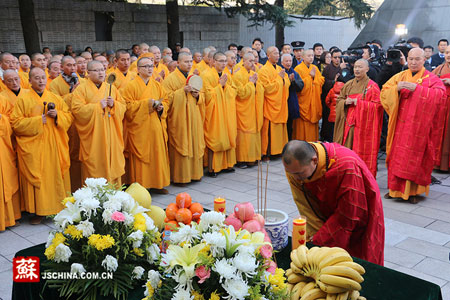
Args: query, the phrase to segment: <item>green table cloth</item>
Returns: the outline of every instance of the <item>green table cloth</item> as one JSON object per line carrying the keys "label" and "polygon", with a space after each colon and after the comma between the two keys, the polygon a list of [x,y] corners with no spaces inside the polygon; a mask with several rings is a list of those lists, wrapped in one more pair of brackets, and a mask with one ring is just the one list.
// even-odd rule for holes
{"label": "green table cloth", "polygon": [[[439,286],[433,283],[390,269],[356,258],[354,260],[366,269],[361,294],[370,300],[442,300],[441,290]],[[42,292],[44,283],[42,279],[39,283],[13,283],[12,300],[60,299],[56,290],[47,288]],[[44,254],[45,248],[45,244],[41,244],[17,252],[15,256],[36,256],[40,258],[42,271],[42,262],[47,261]],[[289,239],[289,244],[283,251],[276,253],[276,259],[278,266],[284,269],[288,269],[290,264],[290,256],[291,244]],[[130,292],[128,299],[133,300],[139,300],[143,299],[144,287],[137,287]],[[103,297],[98,297],[98,300],[107,299]]]}

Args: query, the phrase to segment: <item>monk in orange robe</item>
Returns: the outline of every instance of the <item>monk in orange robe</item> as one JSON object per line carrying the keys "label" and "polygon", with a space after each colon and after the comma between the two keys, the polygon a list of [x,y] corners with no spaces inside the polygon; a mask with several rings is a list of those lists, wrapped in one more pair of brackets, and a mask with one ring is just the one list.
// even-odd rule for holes
{"label": "monk in orange robe", "polygon": [[14,70],[16,69],[15,57],[11,54],[7,52],[2,52],[4,53],[0,53],[0,92],[7,88],[3,82],[3,72],[9,69]]}
{"label": "monk in orange robe", "polygon": [[30,73],[30,82],[32,89],[25,91],[18,98],[11,115],[11,121],[17,142],[17,151],[19,171],[19,183],[25,210],[36,215],[31,221],[33,225],[41,222],[43,216],[57,214],[63,207],[60,201],[70,193],[70,178],[69,171],[70,161],[67,132],[73,119],[68,107],[62,98],[45,89],[47,77],[41,68],[33,68]]}
{"label": "monk in orange robe", "polygon": [[446,96],[444,84],[438,77],[424,68],[425,59],[423,50],[419,48],[414,48],[409,51],[407,59],[409,70],[398,73],[385,83],[381,92],[381,102],[389,117],[387,144],[386,152],[387,154],[386,163],[388,171],[388,183],[389,193],[384,196],[388,198],[400,198],[415,203],[419,202],[417,196],[424,193],[428,193],[431,180],[431,175],[439,147],[439,141],[434,137],[443,135],[443,124],[438,124],[439,111],[445,106]]}
{"label": "monk in orange robe", "polygon": [[449,171],[450,165],[450,127],[450,46],[448,46],[444,52],[445,58],[445,62],[433,70],[433,74],[437,75],[441,80],[444,84],[446,88],[447,100],[445,104],[445,107],[440,110],[441,115],[440,118],[443,121],[438,121],[438,125],[440,123],[444,125],[443,136],[439,138],[442,140],[439,144],[440,145],[438,153],[437,161],[435,166],[442,171]]}
{"label": "monk in orange robe", "polygon": [[51,61],[48,66],[47,71],[48,69],[48,77],[46,89],[50,90],[50,86],[51,82],[59,76],[60,76],[61,72],[61,63],[57,61]]}
{"label": "monk in orange robe", "polygon": [[303,59],[302,63],[296,66],[294,70],[300,75],[304,83],[304,87],[300,93],[298,93],[298,97],[300,109],[300,118],[295,119],[293,122],[293,139],[309,141],[313,142],[319,140],[319,128],[318,123],[321,118],[322,114],[321,95],[322,87],[325,81],[318,68],[313,64],[314,56],[313,50],[306,50],[303,54]]}
{"label": "monk in orange robe", "polygon": [[111,183],[115,184],[119,187],[121,184],[121,177],[124,173],[125,162],[124,155],[123,127],[122,122],[125,114],[126,106],[119,93],[116,88],[104,82],[106,73],[102,63],[95,60],[88,64],[88,79],[79,86],[73,94],[72,101],[72,111],[76,128],[80,138],[80,153],[79,157],[82,163],[82,169],[81,167],[83,182],[87,177],[95,178],[102,177],[107,179]]}
{"label": "monk in orange robe", "polygon": [[115,52],[115,56],[116,67],[111,69],[107,73],[109,74],[114,73],[116,77],[114,85],[118,90],[124,89],[130,81],[134,79],[137,75],[137,73],[133,71],[129,71],[130,65],[130,55],[127,51],[123,50],[119,50]]}
{"label": "monk in orange robe", "polygon": [[233,77],[233,82],[237,91],[236,102],[237,126],[236,157],[237,157],[238,167],[243,168],[254,165],[255,162],[261,159],[261,131],[263,123],[263,112],[264,90],[263,86],[257,82],[258,76],[253,70],[255,58],[252,53],[246,53],[242,59],[243,63],[243,67],[236,72]]}
{"label": "monk in orange robe", "polygon": [[93,60],[101,62],[106,72],[109,68],[109,63],[106,57],[101,55],[98,56],[94,58],[96,59]]}
{"label": "monk in orange robe", "polygon": [[233,51],[229,50],[224,53],[226,55],[227,59],[227,64],[224,70],[224,71],[227,75],[232,76],[235,72],[235,71],[234,67],[236,66],[236,62],[237,58],[236,55]]}
{"label": "monk in orange robe", "polygon": [[377,158],[379,149],[383,116],[383,109],[380,100],[380,91],[378,85],[367,76],[369,65],[366,59],[360,59],[354,63],[354,70],[355,78],[347,82],[342,89],[337,99],[336,112],[336,119],[334,137],[334,141],[351,149],[365,162],[368,168],[376,179],[377,169]]}
{"label": "monk in orange robe", "polygon": [[[85,79],[81,78],[77,72],[77,65],[75,59],[70,56],[64,56],[61,61],[62,73],[50,82],[49,90],[55,94],[63,98],[71,111],[73,93],[76,89]],[[70,168],[71,186],[73,192],[82,187],[81,162],[79,159],[80,143],[79,137],[74,124],[72,124],[68,131],[69,141],[69,148],[71,161]]]}
{"label": "monk in orange robe", "polygon": [[209,171],[208,175],[211,177],[216,177],[218,172],[225,170],[228,172],[234,172],[233,166],[236,164],[236,153],[235,153],[237,129],[236,116],[236,106],[235,102],[236,92],[233,86],[232,78],[223,73],[226,63],[226,56],[220,52],[214,53],[214,67],[201,73],[203,81],[206,99],[205,104],[205,121],[204,126],[206,147],[208,148],[208,163]]}
{"label": "monk in orange robe", "polygon": [[166,65],[163,64],[161,58],[161,53],[160,49],[156,46],[151,46],[149,50],[154,56],[154,69],[152,74],[153,78],[159,82],[162,82],[169,74],[170,73]]}
{"label": "monk in orange robe", "polygon": [[39,53],[33,53],[31,57],[31,65],[34,67],[32,68],[36,67],[40,68],[45,71],[46,71],[47,65],[47,60],[45,56],[43,54]]}
{"label": "monk in orange robe", "polygon": [[137,182],[147,188],[151,188],[154,192],[162,194],[168,194],[168,192],[164,187],[170,185],[170,173],[168,152],[167,145],[167,134],[165,126],[165,119],[161,116],[164,112],[163,102],[166,98],[166,94],[160,83],[152,79],[152,74],[154,65],[152,60],[148,58],[140,58],[137,63],[138,75],[122,91],[122,95],[127,104],[127,110],[125,114],[128,140],[127,143],[130,165],[130,174],[131,182]]}
{"label": "monk in orange robe", "polygon": [[[146,54],[150,53],[150,49],[149,45],[145,43],[141,43],[139,46],[139,55],[138,59],[145,57],[147,57]],[[138,72],[137,71],[137,60],[131,64],[130,67],[130,71]],[[153,57],[153,54],[152,55]]]}
{"label": "monk in orange robe", "polygon": [[272,46],[267,49],[268,62],[259,70],[258,77],[258,81],[264,88],[264,106],[263,110],[264,116],[264,120],[261,134],[262,136],[262,154],[266,156],[265,159],[268,159],[270,155],[277,155],[282,153],[283,146],[288,142],[287,128],[288,110],[287,100],[289,95],[289,91],[290,81],[288,75],[277,63],[279,59],[279,51],[276,47]]}
{"label": "monk in orange robe", "polygon": [[199,52],[195,52],[193,55],[193,62],[192,67],[194,67],[199,63],[201,62],[203,58],[201,53]]}
{"label": "monk in orange robe", "polygon": [[210,51],[212,51],[213,50],[209,47],[203,49],[203,59],[194,66],[196,67],[193,67],[193,70],[198,70],[200,76],[201,75],[203,71],[204,72],[208,70],[210,68],[208,55]]}
{"label": "monk in orange robe", "polygon": [[25,88],[29,88],[29,73],[31,65],[31,61],[29,56],[27,54],[23,54],[19,56],[19,59],[20,67],[18,72],[21,79],[21,83],[26,85],[24,87]]}
{"label": "monk in orange robe", "polygon": [[169,152],[171,180],[176,184],[180,186],[184,186],[193,180],[200,180],[203,175],[203,159],[205,147],[203,123],[205,106],[204,108],[205,94],[201,91],[193,90],[187,79],[192,68],[192,55],[181,51],[178,56],[178,66],[175,71],[168,76],[164,81],[162,85],[168,94],[167,101],[167,113],[168,135],[169,140],[168,147]]}
{"label": "monk in orange robe", "polygon": [[25,90],[26,89],[21,88],[21,80],[18,74],[13,70],[5,70],[3,76],[4,76],[4,80],[5,88],[1,93],[0,91],[0,97],[7,99],[11,106],[13,108],[17,100],[17,97],[22,94]]}
{"label": "monk in orange robe", "polygon": [[85,78],[86,74],[87,65],[87,61],[82,57],[81,56],[77,56],[75,59],[76,64],[77,68],[77,73],[78,77],[83,78]]}

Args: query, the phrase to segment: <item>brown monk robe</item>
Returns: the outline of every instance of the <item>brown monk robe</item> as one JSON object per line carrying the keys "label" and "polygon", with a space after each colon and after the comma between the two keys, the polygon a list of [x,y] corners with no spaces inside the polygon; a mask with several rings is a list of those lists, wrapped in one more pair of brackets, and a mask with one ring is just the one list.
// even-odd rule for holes
{"label": "brown monk robe", "polygon": [[448,46],[444,52],[445,58],[445,62],[433,70],[433,73],[439,77],[445,85],[446,89],[447,99],[445,107],[443,107],[441,111],[442,115],[442,122],[444,125],[444,134],[441,142],[436,164],[436,168],[442,171],[449,171],[450,163],[449,157],[450,149],[450,46]]}
{"label": "brown monk robe", "polygon": [[[78,76],[77,72],[77,64],[74,58],[70,56],[64,56],[61,61],[62,73],[52,81],[48,89],[55,94],[62,97],[68,106],[70,111],[72,108],[72,99],[73,93],[80,84],[86,80]],[[81,162],[79,159],[80,141],[74,122],[68,129],[70,158],[71,160],[70,168],[71,186],[73,192],[82,187]]]}

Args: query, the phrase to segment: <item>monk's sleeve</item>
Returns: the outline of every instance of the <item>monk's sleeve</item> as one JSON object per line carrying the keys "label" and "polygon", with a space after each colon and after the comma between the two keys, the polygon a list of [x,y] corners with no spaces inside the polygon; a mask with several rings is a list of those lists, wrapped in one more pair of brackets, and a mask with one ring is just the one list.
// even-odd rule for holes
{"label": "monk's sleeve", "polygon": [[278,74],[276,80],[270,80],[269,76],[270,75],[266,73],[268,72],[260,71],[258,75],[259,75],[259,79],[258,79],[264,88],[266,93],[269,94],[276,93],[280,87],[280,83],[278,79],[279,78]]}
{"label": "monk's sleeve", "polygon": [[361,172],[354,168],[346,170],[337,192],[337,206],[332,215],[326,221],[313,238],[313,243],[317,245],[322,245],[327,244],[348,249],[356,245],[352,245],[354,236],[361,233],[366,226],[368,221],[368,206],[365,191],[364,181]]}
{"label": "monk's sleeve", "polygon": [[104,112],[101,106],[101,102],[93,103],[86,103],[86,97],[83,90],[79,86],[75,91],[72,98],[72,112],[77,122],[82,125],[94,124],[94,116],[98,114],[103,114]]}
{"label": "monk's sleeve", "polygon": [[153,110],[154,109],[149,109],[148,101],[143,100],[139,100],[137,94],[133,84],[129,84],[122,92],[123,98],[126,103],[126,110],[125,117],[128,122],[139,123],[144,121]]}
{"label": "monk's sleeve", "polygon": [[388,115],[390,116],[397,112],[399,103],[399,93],[397,87],[399,80],[399,76],[395,75],[383,85],[380,95],[381,104]]}
{"label": "monk's sleeve", "polygon": [[237,78],[237,79],[233,81],[235,85],[237,93],[237,96],[241,99],[247,99],[252,95],[254,95],[255,91],[255,84],[249,81],[249,82],[243,84],[240,79],[242,78]]}
{"label": "monk's sleeve", "polygon": [[58,128],[66,132],[70,127],[73,121],[73,116],[71,112],[70,113],[69,108],[65,101],[60,97],[56,95],[57,99],[58,97],[59,107],[57,112]]}
{"label": "monk's sleeve", "polygon": [[316,69],[316,74],[313,81],[313,85],[321,88],[323,85],[325,81],[325,79],[322,75],[318,69]]}
{"label": "monk's sleeve", "polygon": [[27,108],[26,103],[23,98],[19,97],[14,107],[13,111],[11,115],[11,122],[14,132],[19,136],[36,136],[42,134],[44,125],[42,121],[42,117],[41,115],[30,117],[26,117]]}
{"label": "monk's sleeve", "polygon": [[126,107],[126,103],[121,94],[119,90],[113,86],[113,89],[115,93],[115,97],[114,106],[111,108],[109,108],[112,116],[115,115],[121,120],[125,117]]}

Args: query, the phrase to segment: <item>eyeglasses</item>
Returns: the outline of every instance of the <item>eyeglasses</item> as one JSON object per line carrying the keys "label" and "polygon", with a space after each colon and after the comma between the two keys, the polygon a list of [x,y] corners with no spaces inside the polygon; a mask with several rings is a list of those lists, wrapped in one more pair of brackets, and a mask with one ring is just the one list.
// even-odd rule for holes
{"label": "eyeglasses", "polygon": [[103,72],[106,70],[102,69],[96,69],[92,70],[87,70],[90,72]]}
{"label": "eyeglasses", "polygon": [[154,65],[144,65],[142,66],[138,66],[139,68],[143,68],[150,69],[154,68]]}

